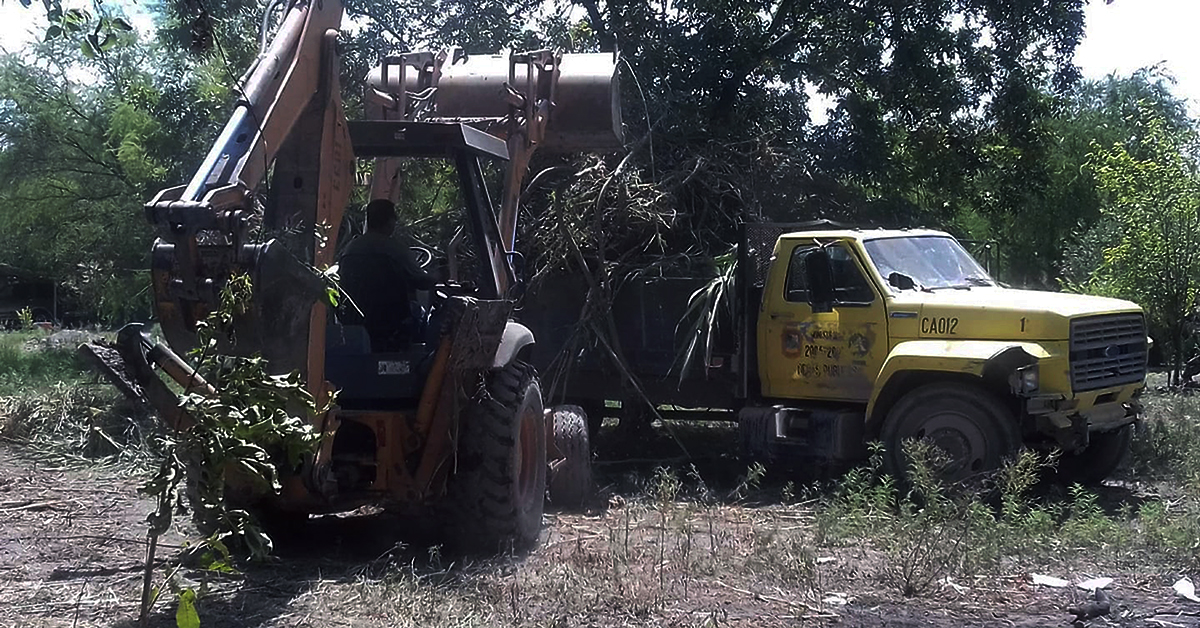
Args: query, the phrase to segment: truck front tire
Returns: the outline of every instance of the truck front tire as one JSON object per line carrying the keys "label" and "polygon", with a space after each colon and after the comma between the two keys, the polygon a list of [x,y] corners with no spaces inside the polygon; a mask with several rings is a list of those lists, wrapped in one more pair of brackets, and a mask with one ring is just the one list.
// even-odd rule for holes
{"label": "truck front tire", "polygon": [[535,545],[540,532],[546,488],[546,436],[540,387],[531,367],[521,362],[515,362],[504,367],[493,369],[486,374],[486,391],[463,413],[459,434],[457,469],[450,481],[449,492],[450,517],[448,542],[457,552],[484,553],[525,550]]}
{"label": "truck front tire", "polygon": [[1098,484],[1113,473],[1124,459],[1131,445],[1133,434],[1133,425],[1128,425],[1112,431],[1089,434],[1089,445],[1083,451],[1076,453],[1063,453],[1058,462],[1055,477],[1059,482],[1092,485]]}
{"label": "truck front tire", "polygon": [[968,383],[935,383],[922,386],[903,396],[888,412],[880,435],[886,448],[885,467],[893,474],[903,478],[908,470],[909,461],[903,450],[903,443],[908,439],[928,440],[950,458],[938,472],[944,482],[953,483],[1000,468],[1005,460],[1020,445],[1020,436],[1015,418],[991,393],[980,386]]}

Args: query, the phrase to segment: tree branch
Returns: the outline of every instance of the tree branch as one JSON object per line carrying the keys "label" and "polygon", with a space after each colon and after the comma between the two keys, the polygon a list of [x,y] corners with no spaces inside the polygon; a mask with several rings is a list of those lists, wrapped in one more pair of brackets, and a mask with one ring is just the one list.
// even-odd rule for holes
{"label": "tree branch", "polygon": [[713,102],[710,119],[718,123],[728,121],[738,94],[748,78],[768,59],[779,58],[795,51],[802,37],[802,32],[796,28],[782,32],[786,18],[792,11],[796,0],[781,0],[774,13],[765,34],[771,41],[749,60],[733,70],[730,76],[725,79],[717,90],[718,96]]}
{"label": "tree branch", "polygon": [[615,41],[610,30],[607,26],[601,13],[596,0],[574,0],[575,3],[581,6],[587,11],[589,23],[597,35],[600,45],[602,51],[610,51],[615,50]]}

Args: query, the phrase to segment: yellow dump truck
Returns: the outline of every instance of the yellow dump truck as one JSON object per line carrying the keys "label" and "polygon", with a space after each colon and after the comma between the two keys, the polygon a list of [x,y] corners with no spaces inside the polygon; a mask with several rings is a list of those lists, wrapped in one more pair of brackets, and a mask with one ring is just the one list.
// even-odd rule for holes
{"label": "yellow dump truck", "polygon": [[[1092,296],[1013,289],[998,284],[952,235],[932,230],[864,230],[755,223],[746,225],[739,248],[734,316],[723,345],[711,349],[695,375],[679,378],[678,362],[651,374],[638,359],[638,338],[664,337],[678,349],[686,325],[677,324],[685,305],[663,293],[689,294],[675,278],[641,283],[633,300],[619,296],[613,308],[624,345],[650,399],[664,415],[679,407],[717,409],[740,423],[743,448],[753,456],[777,461],[819,458],[848,461],[863,457],[869,440],[881,439],[888,449],[887,463],[894,472],[904,469],[900,443],[911,438],[931,440],[950,457],[943,474],[954,481],[996,468],[1020,446],[1062,450],[1059,472],[1075,481],[1098,481],[1112,472],[1126,452],[1140,409],[1137,397],[1144,385],[1148,344],[1142,309],[1132,302]],[[619,379],[574,375],[564,396],[594,413],[603,413]],[[554,321],[536,320],[531,323],[553,338]],[[674,329],[650,329],[654,320],[673,325]]]}

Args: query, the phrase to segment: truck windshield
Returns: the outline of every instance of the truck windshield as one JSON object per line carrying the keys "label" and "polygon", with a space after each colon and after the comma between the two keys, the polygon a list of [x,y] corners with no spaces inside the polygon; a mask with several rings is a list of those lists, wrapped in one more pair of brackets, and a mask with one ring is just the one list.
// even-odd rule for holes
{"label": "truck windshield", "polygon": [[917,288],[929,289],[950,288],[968,288],[976,286],[995,286],[995,282],[958,242],[952,238],[943,236],[911,236],[869,240],[864,243],[866,251],[883,278],[888,281],[892,273],[899,273],[913,279]]}

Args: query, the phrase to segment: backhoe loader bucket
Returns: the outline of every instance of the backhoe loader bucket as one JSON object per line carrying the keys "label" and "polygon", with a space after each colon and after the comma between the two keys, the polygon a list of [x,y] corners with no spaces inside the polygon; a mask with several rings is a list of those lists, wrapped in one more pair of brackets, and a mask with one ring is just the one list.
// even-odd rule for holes
{"label": "backhoe loader bucket", "polygon": [[[616,59],[611,53],[563,54],[555,95],[555,108],[544,137],[538,147],[539,151],[564,152],[617,150],[623,146],[619,88],[616,76]],[[470,120],[484,118],[497,119],[508,115],[510,98],[505,85],[510,84],[519,91],[526,84],[528,65],[512,64],[514,75],[510,82],[510,54],[483,55],[479,54],[448,61],[442,66],[435,96],[437,118]],[[382,68],[376,68],[369,76],[370,85],[381,92],[397,93],[401,72],[388,72],[388,85],[384,85]],[[404,76],[406,91],[420,92],[418,72],[406,72]]]}

